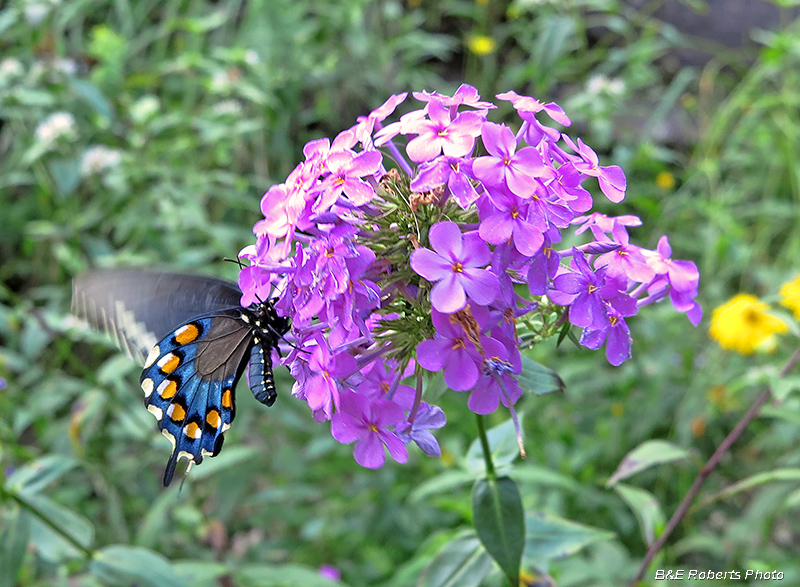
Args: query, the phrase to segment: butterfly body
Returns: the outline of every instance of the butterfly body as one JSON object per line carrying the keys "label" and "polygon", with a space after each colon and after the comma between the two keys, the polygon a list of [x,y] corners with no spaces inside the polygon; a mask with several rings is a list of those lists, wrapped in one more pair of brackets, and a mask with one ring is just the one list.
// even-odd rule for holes
{"label": "butterfly body", "polygon": [[[140,381],[148,410],[155,415],[162,433],[173,443],[173,449],[164,476],[164,486],[171,482],[178,459],[185,457],[197,465],[207,456],[215,456],[221,450],[224,436],[235,416],[235,387],[249,362],[249,378],[251,389],[258,401],[270,407],[277,397],[272,372],[272,351],[290,327],[288,319],[278,316],[269,300],[243,308],[238,305],[241,293],[236,286],[220,280],[174,274],[115,270],[89,274],[74,281],[73,305],[75,313],[114,334],[120,346],[135,356],[144,356],[144,368]],[[170,315],[194,316],[167,326]],[[146,354],[141,347],[149,340],[155,340],[161,337]],[[194,307],[189,309],[180,304],[188,299]],[[170,305],[179,305],[177,311],[169,312]],[[192,287],[191,291],[181,290],[181,284]],[[157,304],[153,312],[149,311],[151,304]]]}

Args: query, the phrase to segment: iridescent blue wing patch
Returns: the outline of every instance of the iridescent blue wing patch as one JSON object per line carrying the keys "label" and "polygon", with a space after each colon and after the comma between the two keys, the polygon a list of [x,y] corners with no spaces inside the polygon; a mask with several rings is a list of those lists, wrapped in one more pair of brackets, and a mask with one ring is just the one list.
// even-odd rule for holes
{"label": "iridescent blue wing patch", "polygon": [[201,463],[204,456],[215,456],[221,449],[225,432],[235,416],[234,389],[248,361],[254,336],[251,326],[243,320],[241,310],[232,309],[223,312],[202,316],[181,325],[154,346],[147,358],[140,382],[145,395],[146,408],[157,417],[159,429],[173,443],[173,450],[164,473],[164,486],[170,485],[178,459],[185,457],[195,464]]}

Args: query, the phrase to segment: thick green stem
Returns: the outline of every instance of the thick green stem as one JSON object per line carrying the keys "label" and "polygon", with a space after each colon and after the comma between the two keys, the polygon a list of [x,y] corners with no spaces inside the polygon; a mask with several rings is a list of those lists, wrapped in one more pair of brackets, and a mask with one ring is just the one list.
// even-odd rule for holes
{"label": "thick green stem", "polygon": [[491,452],[485,427],[484,418],[482,414],[476,414],[479,435],[481,442],[486,468],[487,478],[492,480],[496,479],[496,474],[492,459]]}

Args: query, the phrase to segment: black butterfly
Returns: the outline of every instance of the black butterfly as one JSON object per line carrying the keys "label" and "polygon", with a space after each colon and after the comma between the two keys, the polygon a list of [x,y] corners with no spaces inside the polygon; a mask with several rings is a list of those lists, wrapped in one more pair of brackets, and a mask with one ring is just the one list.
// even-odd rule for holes
{"label": "black butterfly", "polygon": [[145,364],[140,381],[148,410],[156,416],[160,430],[174,445],[164,475],[164,487],[171,483],[178,458],[185,457],[198,465],[205,456],[215,456],[221,449],[225,433],[235,416],[234,394],[236,386],[249,360],[249,383],[256,400],[270,407],[277,397],[274,384],[271,353],[290,326],[289,319],[278,316],[270,301],[256,303],[245,309],[240,306],[241,290],[234,284],[214,278],[161,272],[150,272],[122,269],[98,271],[82,275],[73,281],[73,313],[112,335],[120,348]]}

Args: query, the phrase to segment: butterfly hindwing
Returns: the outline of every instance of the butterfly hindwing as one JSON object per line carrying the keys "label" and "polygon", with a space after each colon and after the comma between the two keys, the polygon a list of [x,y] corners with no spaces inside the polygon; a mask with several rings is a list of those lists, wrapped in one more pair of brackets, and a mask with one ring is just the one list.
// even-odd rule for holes
{"label": "butterfly hindwing", "polygon": [[241,309],[230,309],[225,311],[198,317],[176,328],[155,345],[146,360],[141,382],[148,410],[156,416],[160,430],[174,444],[164,477],[164,486],[171,482],[178,459],[184,456],[198,465],[205,456],[215,456],[221,448],[224,434],[235,416],[234,390],[250,356],[249,350],[253,343],[253,330],[243,319]]}

